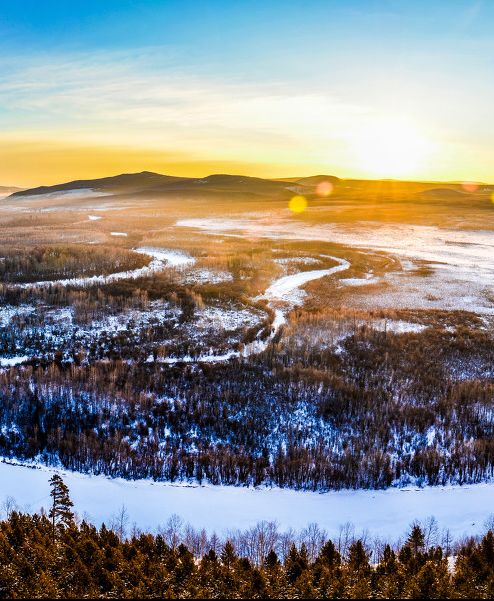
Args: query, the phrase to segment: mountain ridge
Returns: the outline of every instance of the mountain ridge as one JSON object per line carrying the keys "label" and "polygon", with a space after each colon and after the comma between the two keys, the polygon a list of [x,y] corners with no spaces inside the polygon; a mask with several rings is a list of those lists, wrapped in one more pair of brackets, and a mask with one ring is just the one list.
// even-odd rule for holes
{"label": "mountain ridge", "polygon": [[469,194],[460,183],[446,182],[419,182],[403,180],[387,180],[341,179],[332,175],[318,175],[303,177],[277,178],[262,178],[253,176],[217,173],[202,177],[186,177],[169,175],[148,171],[132,173],[124,173],[101,178],[73,180],[49,186],[40,186],[26,189],[0,186],[0,195],[4,190],[4,198],[14,199],[80,191],[95,194],[107,195],[109,194],[122,195],[148,193],[159,194],[176,192],[195,193],[199,191],[210,192],[224,192],[229,191],[237,193],[260,194],[293,192],[294,186],[309,194],[314,193],[318,184],[327,180],[337,188],[350,188],[359,189],[363,186],[370,189],[380,189],[384,192],[397,186],[407,187],[411,191],[424,193],[429,186],[432,190],[440,188],[444,190],[461,192],[462,196]]}

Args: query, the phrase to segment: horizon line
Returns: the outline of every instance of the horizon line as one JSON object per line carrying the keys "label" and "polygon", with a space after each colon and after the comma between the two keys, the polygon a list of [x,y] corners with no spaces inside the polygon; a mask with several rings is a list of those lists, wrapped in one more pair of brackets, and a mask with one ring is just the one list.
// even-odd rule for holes
{"label": "horizon line", "polygon": [[203,176],[190,175],[190,176],[175,175],[171,173],[162,173],[155,171],[144,170],[140,171],[119,172],[101,177],[72,179],[53,184],[43,184],[31,186],[21,186],[14,184],[11,185],[1,184],[0,187],[7,188],[16,188],[20,191],[29,190],[39,188],[48,188],[83,181],[93,181],[126,175],[138,175],[146,173],[168,177],[175,177],[178,179],[204,179],[218,175],[224,175],[234,177],[246,177],[268,181],[280,181],[299,180],[320,177],[336,178],[341,181],[383,182],[410,183],[435,184],[461,185],[466,184],[474,184],[480,186],[490,186],[494,185],[487,182],[475,180],[437,180],[404,178],[406,179],[379,177],[375,178],[357,177],[341,177],[337,175],[328,173],[316,173],[312,175],[303,176],[273,177],[262,177],[254,175],[247,175],[243,173],[236,173],[216,172]]}

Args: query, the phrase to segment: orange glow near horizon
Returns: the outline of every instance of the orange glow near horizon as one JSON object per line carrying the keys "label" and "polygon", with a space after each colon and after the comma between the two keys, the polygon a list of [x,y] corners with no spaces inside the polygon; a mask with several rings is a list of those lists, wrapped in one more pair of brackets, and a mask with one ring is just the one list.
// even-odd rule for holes
{"label": "orange glow near horizon", "polygon": [[[254,151],[239,153],[230,160],[210,156],[207,152],[189,153],[182,149],[178,150],[118,145],[114,146],[66,139],[50,140],[0,136],[0,185],[26,187],[52,185],[79,179],[92,179],[125,173],[149,171],[184,177],[202,177],[215,173],[227,173],[275,179],[312,176],[316,174],[334,175],[341,178],[372,179],[390,178],[420,181],[465,181],[465,190],[473,179],[464,175],[475,175],[474,167],[485,167],[478,161],[472,165],[466,162],[455,172],[452,157],[446,157],[442,170],[438,171],[438,162],[430,160],[434,145],[417,130],[407,126],[394,126],[392,121],[352,132],[334,161],[327,162],[315,155],[313,162],[298,162],[299,153],[295,151],[282,154],[283,161],[278,160],[276,150],[258,157]],[[332,194],[331,182],[323,182],[316,192],[323,197]],[[481,181],[490,181],[488,176]]]}

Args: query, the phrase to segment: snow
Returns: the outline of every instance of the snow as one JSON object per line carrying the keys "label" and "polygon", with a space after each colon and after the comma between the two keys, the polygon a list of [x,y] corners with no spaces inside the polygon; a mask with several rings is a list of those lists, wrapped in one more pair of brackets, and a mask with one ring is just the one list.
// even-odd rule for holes
{"label": "snow", "polygon": [[9,305],[5,305],[0,308],[0,327],[5,327],[11,322],[14,317],[21,316],[26,316],[35,311],[34,307],[30,305],[21,305],[17,306]]}
{"label": "snow", "polygon": [[355,286],[370,285],[379,283],[380,279],[376,277],[368,277],[364,278],[344,278],[339,280],[339,283],[345,286]]}
{"label": "snow", "polygon": [[236,308],[234,309],[228,309],[209,306],[198,312],[198,321],[193,325],[194,329],[209,328],[219,329],[227,331],[233,331],[243,327],[251,327],[259,323],[260,319],[258,315],[249,310]]}
{"label": "snow", "polygon": [[426,329],[427,326],[421,324],[403,321],[401,320],[383,320],[379,322],[373,322],[371,325],[372,329],[383,331],[391,332],[399,334],[406,333],[419,333]]}
{"label": "snow", "polygon": [[288,265],[294,263],[300,263],[309,265],[310,264],[317,264],[321,263],[321,260],[313,257],[287,257],[285,258],[274,259],[274,262],[281,265]]}
{"label": "snow", "polygon": [[122,232],[111,232],[111,236],[118,237],[127,237],[128,235],[128,233]]}
{"label": "snow", "polygon": [[[386,282],[391,285],[375,294],[367,295],[361,304],[367,307],[461,310],[473,311],[479,314],[494,314],[494,304],[491,300],[494,296],[494,265],[492,261],[492,251],[494,247],[494,231],[453,229],[409,224],[388,224],[377,222],[359,222],[352,224],[309,224],[266,212],[244,215],[238,218],[192,218],[177,221],[177,226],[195,228],[211,234],[221,233],[230,236],[243,236],[247,235],[275,239],[322,241],[343,244],[354,248],[369,249],[393,254],[398,257],[403,267],[403,272],[387,274]],[[426,263],[431,269],[430,275],[421,275],[417,270],[417,262]]]}
{"label": "snow", "polygon": [[150,256],[152,259],[151,263],[147,266],[124,272],[120,272],[108,275],[101,275],[79,278],[72,278],[60,280],[42,281],[24,284],[17,284],[16,287],[25,288],[40,287],[49,287],[54,285],[65,286],[86,286],[109,283],[114,281],[144,277],[163,270],[167,266],[175,268],[194,264],[195,259],[180,251],[155,248],[151,247],[142,247],[135,249],[135,252]]}
{"label": "snow", "polygon": [[141,247],[135,250],[136,252],[152,256],[155,260],[168,263],[172,267],[180,267],[195,264],[195,259],[184,252],[179,250],[163,249],[152,247]]}
{"label": "snow", "polygon": [[102,217],[101,216],[89,215],[88,218],[89,221],[96,221],[102,219]]}
{"label": "snow", "polygon": [[56,198],[80,198],[78,197],[86,198],[100,196],[112,196],[111,192],[103,192],[100,190],[96,190],[93,188],[77,188],[73,190],[59,190],[55,192],[48,192],[44,194],[24,194],[15,197],[25,200],[32,200]]}
{"label": "snow", "polygon": [[[263,520],[276,521],[282,530],[305,528],[309,522],[316,522],[334,538],[338,535],[340,526],[352,522],[357,532],[364,531],[392,540],[405,533],[414,520],[422,521],[434,514],[441,528],[449,528],[454,538],[481,533],[486,520],[492,512],[492,499],[494,495],[494,484],[459,486],[352,491],[348,490],[323,493],[297,491],[285,489],[260,489],[220,486],[176,485],[145,480],[133,481],[86,475],[58,470],[68,486],[78,514],[98,525],[109,522],[124,505],[129,515],[129,521],[142,529],[153,531],[173,514],[177,514],[193,526],[224,534],[231,530],[248,528]],[[1,502],[12,496],[21,509],[34,512],[50,504],[48,479],[55,470],[43,467],[30,468],[25,466],[0,463]]]}
{"label": "snow", "polygon": [[233,280],[233,277],[231,273],[224,271],[218,271],[202,268],[204,269],[197,269],[187,273],[183,279],[183,283],[188,284],[203,284],[207,283],[211,284],[215,284]]}
{"label": "snow", "polygon": [[17,356],[9,358],[0,358],[0,366],[3,367],[10,367],[18,365],[23,363],[29,360],[30,359],[29,357],[24,355],[25,356]]}
{"label": "snow", "polygon": [[[346,270],[350,267],[350,263],[344,259],[336,257],[330,257],[339,264],[334,267],[326,269],[307,271],[281,277],[272,283],[261,297],[272,301],[277,300],[281,300],[297,304],[300,303],[301,297],[299,289],[308,282]],[[294,292],[299,293],[294,295]]]}

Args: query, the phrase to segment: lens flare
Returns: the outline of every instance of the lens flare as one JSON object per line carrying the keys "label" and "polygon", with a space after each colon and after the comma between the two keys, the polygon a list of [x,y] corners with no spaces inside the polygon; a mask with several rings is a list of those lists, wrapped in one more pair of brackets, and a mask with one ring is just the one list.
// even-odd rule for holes
{"label": "lens flare", "polygon": [[491,202],[494,204],[494,193],[493,191],[490,195]]}
{"label": "lens flare", "polygon": [[326,197],[330,195],[333,191],[333,185],[331,182],[327,181],[323,181],[318,184],[316,188],[316,192],[319,196]]}
{"label": "lens flare", "polygon": [[306,210],[307,206],[307,201],[305,197],[300,195],[295,195],[297,196],[292,197],[289,203],[289,209],[294,213],[301,213]]}

